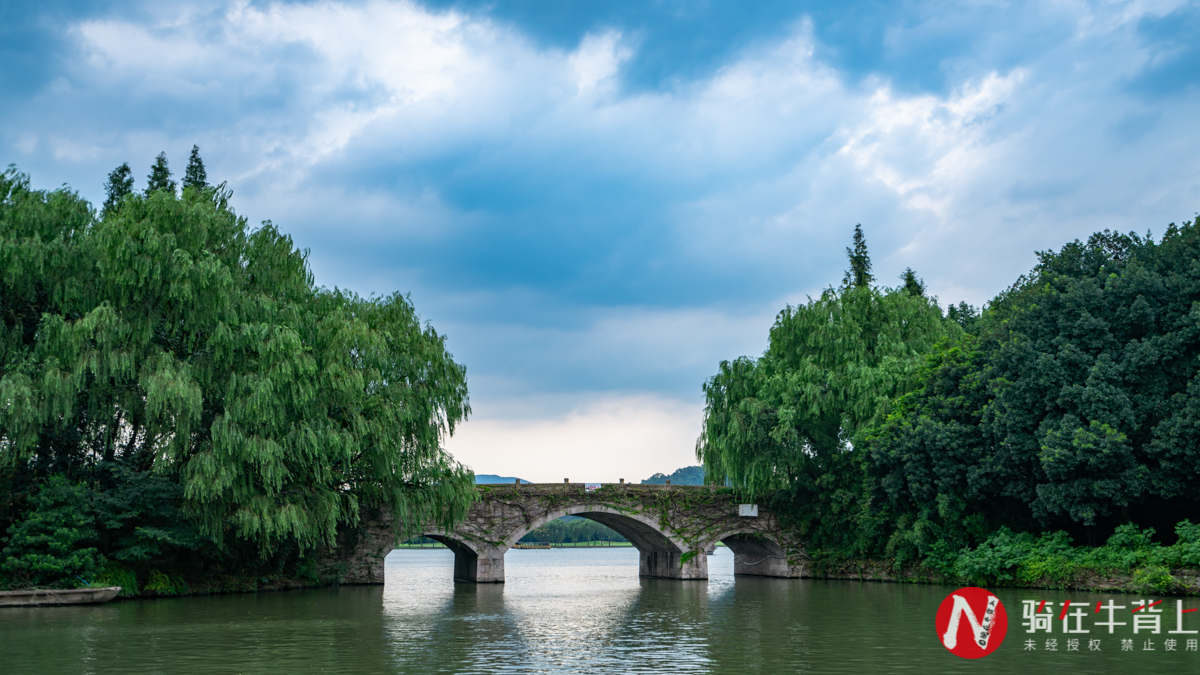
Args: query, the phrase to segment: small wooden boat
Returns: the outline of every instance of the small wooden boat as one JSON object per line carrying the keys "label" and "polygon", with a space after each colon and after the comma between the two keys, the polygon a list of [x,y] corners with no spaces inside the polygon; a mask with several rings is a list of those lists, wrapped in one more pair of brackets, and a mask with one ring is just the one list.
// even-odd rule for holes
{"label": "small wooden boat", "polygon": [[11,606],[35,606],[89,604],[102,603],[112,600],[121,591],[121,587],[107,587],[103,588],[87,588],[64,590],[46,590],[6,591],[0,592],[0,607]]}

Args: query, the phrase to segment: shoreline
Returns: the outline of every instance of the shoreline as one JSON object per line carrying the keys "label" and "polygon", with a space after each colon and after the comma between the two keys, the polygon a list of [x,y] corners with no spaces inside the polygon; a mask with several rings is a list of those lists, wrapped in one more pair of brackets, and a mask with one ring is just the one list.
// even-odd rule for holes
{"label": "shoreline", "polygon": [[1168,597],[1200,596],[1200,568],[1177,568],[1168,570],[1164,578],[1162,571],[1149,568],[1139,568],[1128,573],[1087,569],[1079,569],[1068,577],[1055,579],[1048,576],[1031,579],[968,579],[944,574],[923,566],[911,566],[897,570],[890,562],[875,560],[849,560],[840,562],[820,561],[810,564],[806,575],[801,578],[827,580],[850,580],[889,583],[957,586],[971,585],[992,588],[1021,588],[1051,590],[1078,590],[1101,593],[1141,594]]}
{"label": "shoreline", "polygon": [[[1031,579],[967,579],[942,573],[927,567],[915,565],[898,569],[888,560],[852,559],[836,561],[828,560],[810,562],[800,579],[953,586],[971,585],[992,588],[1018,588],[1052,590],[1077,590],[1100,593],[1142,594],[1158,597],[1177,597],[1200,596],[1200,568],[1152,569],[1158,576],[1146,575],[1147,567],[1126,572],[1079,569],[1065,577],[1053,578],[1047,576]],[[343,583],[336,579],[313,579],[246,577],[223,577],[194,585],[188,584],[186,591],[166,592],[142,590],[133,594],[122,591],[113,601],[145,600],[328,588],[383,585]],[[611,542],[610,546],[550,544],[554,548],[584,549],[599,548],[629,548],[633,545],[626,542]],[[395,550],[447,549],[442,544],[399,545]]]}

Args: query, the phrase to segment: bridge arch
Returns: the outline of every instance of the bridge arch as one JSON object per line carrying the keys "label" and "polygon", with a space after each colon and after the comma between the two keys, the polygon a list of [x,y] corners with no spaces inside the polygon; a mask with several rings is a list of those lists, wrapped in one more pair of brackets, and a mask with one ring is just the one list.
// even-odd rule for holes
{"label": "bridge arch", "polygon": [[[484,581],[498,573],[503,578],[502,557],[500,561],[500,569],[496,571],[490,569],[494,556],[489,556],[487,548],[455,533],[439,528],[425,531],[420,535],[440,542],[454,553],[454,577],[455,581],[476,582],[481,581],[480,575],[482,571]],[[481,553],[484,554],[481,561]]]}
{"label": "bridge arch", "polygon": [[687,555],[691,547],[674,533],[661,527],[659,521],[651,515],[642,512],[619,509],[607,505],[591,503],[581,503],[550,510],[527,521],[512,531],[504,540],[505,551],[519,542],[526,535],[545,524],[569,515],[585,518],[609,527],[629,541],[639,552],[639,575],[645,577],[690,579],[707,579],[707,561],[704,555]]}
{"label": "bridge arch", "polygon": [[740,527],[727,530],[709,538],[706,549],[710,550],[718,542],[724,543],[734,555],[734,575],[782,577],[796,576],[790,569],[787,549],[760,531],[749,528]]}

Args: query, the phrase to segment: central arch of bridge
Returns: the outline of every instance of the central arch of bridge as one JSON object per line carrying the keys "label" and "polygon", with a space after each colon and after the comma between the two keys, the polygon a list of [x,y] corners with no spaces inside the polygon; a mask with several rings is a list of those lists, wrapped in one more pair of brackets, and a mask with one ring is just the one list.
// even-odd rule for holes
{"label": "central arch of bridge", "polygon": [[687,544],[661,528],[654,518],[642,513],[625,511],[605,505],[587,504],[568,506],[551,510],[525,521],[508,531],[499,541],[487,542],[475,541],[458,533],[441,530],[428,530],[422,535],[443,543],[455,553],[454,577],[456,581],[483,583],[502,583],[504,579],[504,554],[530,532],[547,523],[569,515],[589,519],[609,527],[627,539],[639,552],[639,575],[645,577],[679,579],[708,579],[706,556],[694,552],[690,556]]}
{"label": "central arch of bridge", "polygon": [[504,543],[510,548],[532,531],[547,523],[568,515],[577,516],[595,521],[612,529],[629,541],[639,552],[639,575],[644,577],[686,579],[707,579],[707,561],[703,555],[685,557],[689,548],[684,541],[663,531],[654,518],[643,513],[622,511],[609,506],[589,504],[572,506],[549,512],[510,534]]}

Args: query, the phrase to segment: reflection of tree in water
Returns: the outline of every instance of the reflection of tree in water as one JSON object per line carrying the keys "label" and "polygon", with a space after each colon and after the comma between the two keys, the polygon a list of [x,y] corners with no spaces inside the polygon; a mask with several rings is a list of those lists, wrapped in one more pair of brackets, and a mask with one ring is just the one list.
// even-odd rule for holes
{"label": "reflection of tree in water", "polygon": [[0,612],[0,671],[8,675],[31,675],[35,673],[158,673],[162,675],[194,675],[198,673],[249,673],[289,675],[300,672],[388,673],[386,644],[380,616],[382,589],[377,587],[344,587],[331,589],[190,597],[159,600],[108,603],[102,606],[54,607]]}
{"label": "reflection of tree in water", "polygon": [[808,599],[805,586],[809,581],[741,576],[727,590],[712,599],[705,629],[708,639],[706,655],[712,664],[711,673],[753,672],[802,672],[809,669],[809,625],[803,608]]}

